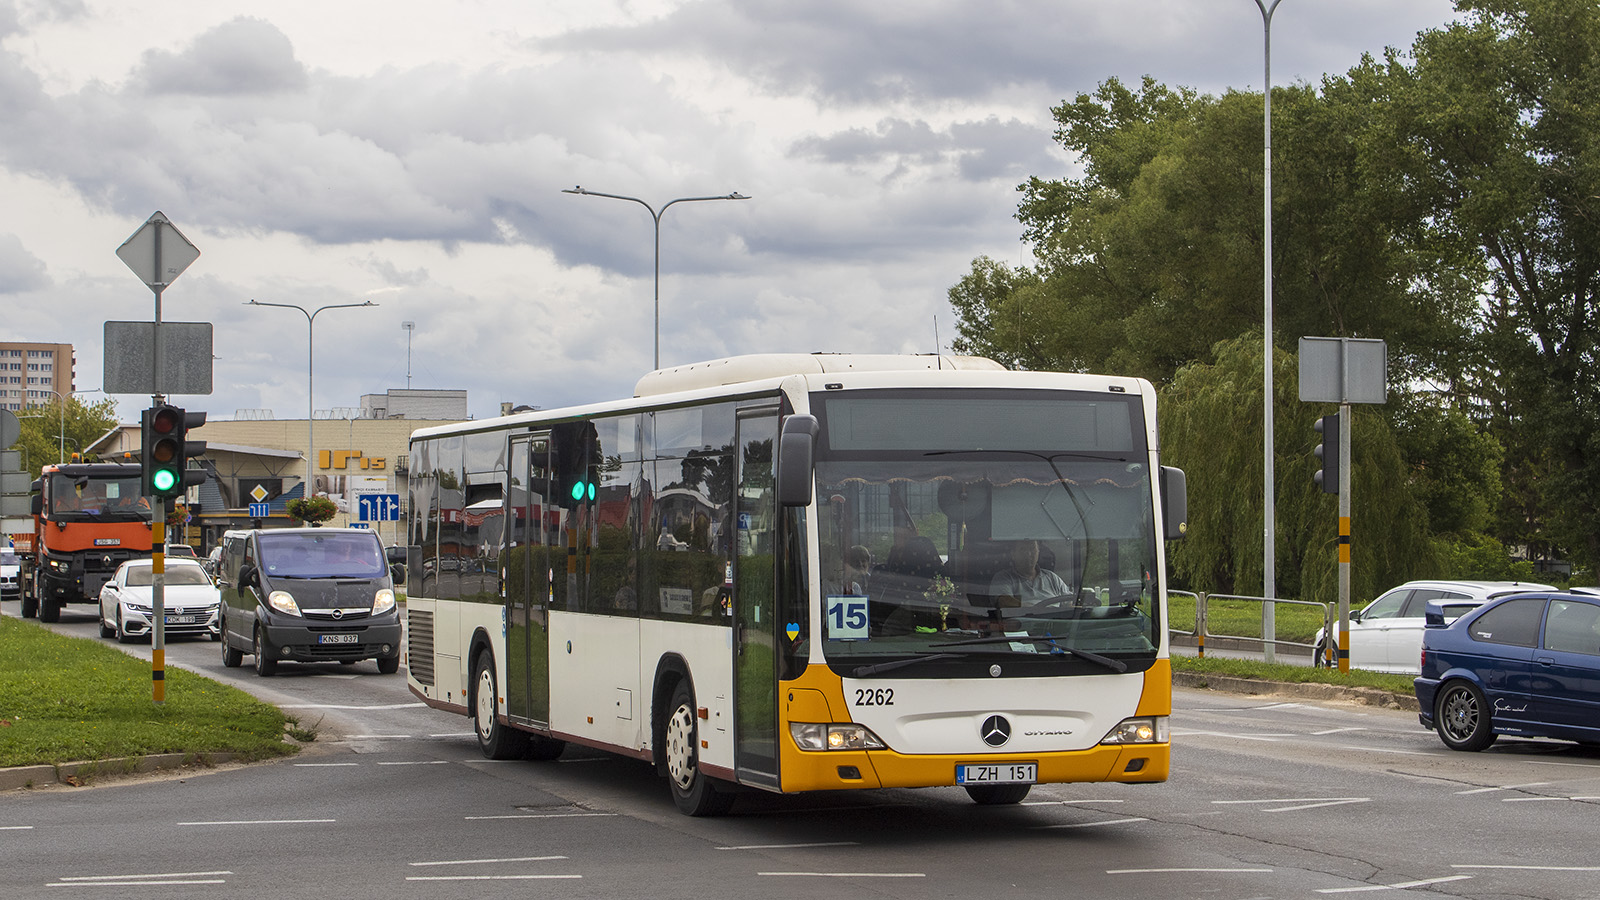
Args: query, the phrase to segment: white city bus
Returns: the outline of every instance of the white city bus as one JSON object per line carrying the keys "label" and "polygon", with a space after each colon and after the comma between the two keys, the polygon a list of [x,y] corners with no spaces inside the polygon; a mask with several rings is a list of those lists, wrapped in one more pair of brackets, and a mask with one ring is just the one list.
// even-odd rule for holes
{"label": "white city bus", "polygon": [[690,816],[725,813],[740,788],[779,792],[962,785],[977,803],[1018,803],[1036,782],[1162,782],[1168,777],[1170,695],[1163,540],[1181,535],[1186,504],[1182,471],[1160,467],[1153,387],[1137,378],[1012,371],[973,357],[779,354],[730,358],[650,372],[627,400],[417,430],[410,443],[408,686],[426,704],[472,717],[482,749],[490,758],[554,758],[571,742],[649,761],[668,779],[677,806]]}

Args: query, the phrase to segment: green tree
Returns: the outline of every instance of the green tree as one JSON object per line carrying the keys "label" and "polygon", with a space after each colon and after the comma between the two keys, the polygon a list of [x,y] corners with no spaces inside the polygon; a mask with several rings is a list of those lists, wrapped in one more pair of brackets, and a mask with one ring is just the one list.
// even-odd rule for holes
{"label": "green tree", "polygon": [[21,427],[16,449],[20,450],[25,469],[36,476],[44,465],[70,460],[73,454],[80,452],[117,425],[115,401],[109,397],[92,404],[86,404],[77,397],[68,396],[64,406],[59,399],[46,404],[30,406],[17,414]]}

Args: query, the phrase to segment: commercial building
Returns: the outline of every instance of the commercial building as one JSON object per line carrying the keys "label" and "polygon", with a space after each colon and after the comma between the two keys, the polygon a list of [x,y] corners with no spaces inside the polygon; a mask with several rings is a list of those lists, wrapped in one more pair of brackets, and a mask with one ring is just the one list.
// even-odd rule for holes
{"label": "commercial building", "polygon": [[0,342],[0,408],[16,412],[31,406],[48,405],[73,393],[75,378],[75,358],[72,344],[17,342]]}

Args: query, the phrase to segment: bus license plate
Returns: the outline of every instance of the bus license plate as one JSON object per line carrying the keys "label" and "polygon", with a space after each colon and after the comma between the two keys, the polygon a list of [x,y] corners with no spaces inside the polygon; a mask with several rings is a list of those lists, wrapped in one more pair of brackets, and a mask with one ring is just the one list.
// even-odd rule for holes
{"label": "bus license plate", "polygon": [[957,784],[1032,784],[1037,782],[1037,763],[1008,763],[1004,764],[958,765],[956,771]]}
{"label": "bus license plate", "polygon": [[358,636],[354,634],[323,634],[318,636],[318,644],[336,644],[357,643]]}
{"label": "bus license plate", "polygon": [[196,620],[195,615],[167,615],[165,618],[165,623],[170,625],[177,624],[194,624]]}

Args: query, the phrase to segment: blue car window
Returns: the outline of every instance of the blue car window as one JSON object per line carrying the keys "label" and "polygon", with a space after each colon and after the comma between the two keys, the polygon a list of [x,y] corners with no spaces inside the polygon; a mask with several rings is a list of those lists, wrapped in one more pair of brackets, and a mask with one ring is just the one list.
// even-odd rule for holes
{"label": "blue car window", "polygon": [[1550,605],[1546,627],[1544,647],[1551,650],[1596,655],[1600,655],[1600,606],[1577,601],[1553,600]]}
{"label": "blue car window", "polygon": [[1470,623],[1469,633],[1474,641],[1529,647],[1536,645],[1546,601],[1541,598],[1524,598],[1505,601],[1489,608]]}

